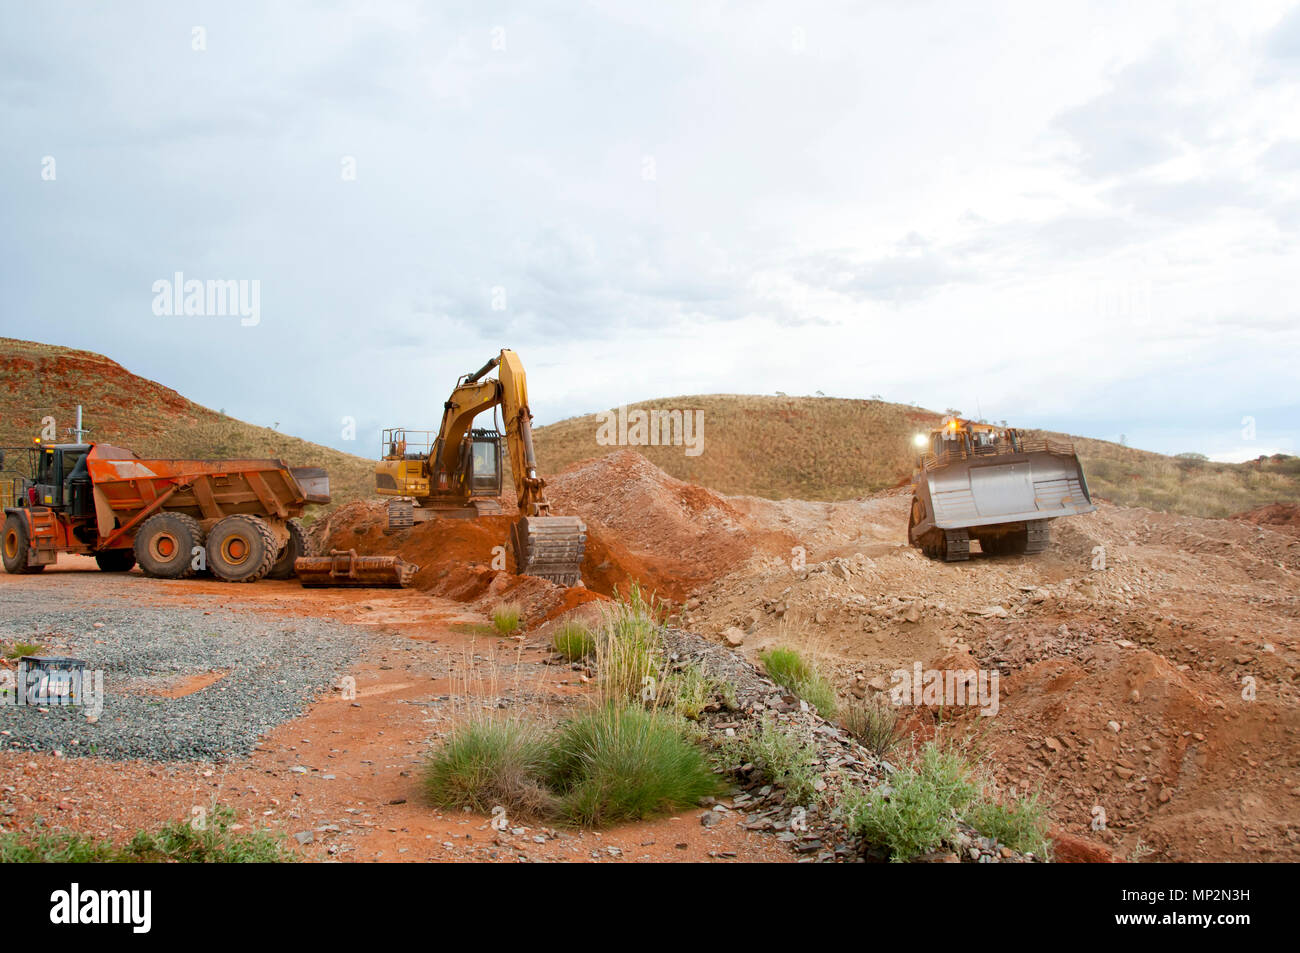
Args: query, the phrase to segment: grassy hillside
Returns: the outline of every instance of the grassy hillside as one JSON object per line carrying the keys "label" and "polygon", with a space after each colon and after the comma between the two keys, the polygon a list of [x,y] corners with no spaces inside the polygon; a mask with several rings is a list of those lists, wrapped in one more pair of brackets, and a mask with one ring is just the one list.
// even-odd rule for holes
{"label": "grassy hillside", "polygon": [[[767,497],[836,500],[864,495],[909,479],[915,458],[911,438],[940,420],[938,412],[878,401],[804,397],[712,395],[669,398],[632,405],[644,410],[699,409],[704,414],[703,453],[690,458],[680,446],[641,446],[634,448],[670,474],[728,493]],[[1273,502],[1300,502],[1300,457],[1279,457],[1243,464],[1224,464],[1165,456],[1104,441],[1049,434],[1075,442],[1093,494],[1115,502],[1192,515],[1221,517]],[[553,474],[569,464],[617,449],[597,444],[598,417],[586,414],[537,429],[536,442],[544,474]]]}
{"label": "grassy hillside", "polygon": [[[633,406],[645,410],[698,410],[703,412],[703,453],[688,457],[683,446],[638,446],[634,448],[671,475],[730,494],[825,500],[859,497],[908,480],[915,456],[911,438],[941,419],[936,412],[874,400],[734,395],[672,397]],[[28,445],[47,415],[55,417],[61,441],[74,421],[76,403],[81,402],[92,439],[127,446],[143,456],[207,457],[279,457],[291,465],[319,465],[329,470],[335,504],[373,495],[372,461],[243,422],[193,403],[174,391],[132,374],[107,357],[84,351],[0,338],[0,445]],[[1170,457],[1096,440],[1075,438],[1094,495],[1125,504],[1203,516],[1225,516],[1272,502],[1300,502],[1300,458],[1282,457],[1236,465]],[[593,413],[537,429],[536,443],[543,474],[553,475],[567,465],[619,449],[597,443],[598,419]]]}
{"label": "grassy hillside", "polygon": [[[633,447],[669,474],[730,494],[834,500],[860,496],[895,484],[910,474],[914,453],[911,436],[940,419],[935,413],[884,401],[739,395],[710,395],[666,398],[633,405],[634,409],[703,411],[703,453],[689,457],[682,446],[639,446]],[[597,444],[598,421],[594,414],[557,422],[536,430],[536,447],[543,472],[551,474],[572,463],[620,448]]]}
{"label": "grassy hillside", "polygon": [[328,469],[335,504],[371,494],[373,462],[265,428],[248,424],[191,402],[174,391],[129,372],[110,359],[94,353],[0,337],[0,446],[26,446],[40,433],[42,417],[54,416],[60,443],[71,439],[64,431],[74,425],[76,405],[82,403],[84,424],[91,429],[88,439],[127,447],[143,457],[222,458],[280,458],[291,466],[314,465]]}

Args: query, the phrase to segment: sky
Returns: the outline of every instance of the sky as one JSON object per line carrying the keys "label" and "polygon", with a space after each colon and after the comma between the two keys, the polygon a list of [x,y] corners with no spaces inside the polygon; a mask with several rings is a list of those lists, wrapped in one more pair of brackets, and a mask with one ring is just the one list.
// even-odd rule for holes
{"label": "sky", "polygon": [[[0,19],[0,335],[94,350],[215,410],[365,456],[375,455],[381,426],[436,427],[451,386],[504,346],[524,360],[537,425],[651,398],[716,392],[873,397],[1227,461],[1300,451],[1300,3],[1007,3],[869,2],[480,2],[4,4]],[[206,298],[207,282],[241,282],[245,307]],[[168,286],[178,274],[204,289],[187,315]]]}

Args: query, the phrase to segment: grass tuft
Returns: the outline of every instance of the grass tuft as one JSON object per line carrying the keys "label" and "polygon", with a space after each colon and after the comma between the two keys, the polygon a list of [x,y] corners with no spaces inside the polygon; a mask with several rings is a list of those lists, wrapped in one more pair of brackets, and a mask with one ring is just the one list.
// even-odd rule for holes
{"label": "grass tuft", "polygon": [[885,758],[901,738],[901,728],[898,708],[885,700],[883,696],[876,696],[869,699],[852,701],[845,710],[843,716],[843,726],[860,744],[879,758]]}
{"label": "grass tuft", "polygon": [[627,596],[619,598],[608,611],[601,628],[596,634],[595,650],[599,701],[606,705],[620,705],[637,701],[655,701],[657,697],[658,670],[661,647],[659,618],[663,609],[653,597],[646,599],[634,583]]}
{"label": "grass tuft", "polygon": [[839,706],[835,692],[829,681],[821,675],[815,663],[806,660],[796,650],[786,647],[775,647],[759,654],[769,677],[812,706],[824,717],[833,718]]}
{"label": "grass tuft", "polygon": [[559,728],[551,754],[549,778],[560,798],[559,813],[571,823],[594,826],[646,818],[695,805],[703,796],[721,793],[721,782],[697,747],[685,738],[675,719],[664,711],[648,711],[641,707],[607,705],[569,720]]}
{"label": "grass tuft", "polygon": [[1049,854],[1047,807],[1039,792],[1001,802],[982,799],[967,812],[966,819],[979,832],[1021,852],[1032,853],[1039,858],[1046,858]]}
{"label": "grass tuft", "polygon": [[502,603],[493,608],[490,615],[493,626],[498,633],[508,636],[514,633],[520,626],[522,612],[519,606],[513,603]]}
{"label": "grass tuft", "polygon": [[460,724],[426,762],[423,778],[425,793],[434,804],[447,809],[467,808],[487,815],[496,807],[504,807],[508,813],[526,816],[543,816],[552,809],[552,799],[542,782],[548,755],[544,732],[530,722],[516,718],[482,715]]}
{"label": "grass tuft", "polygon": [[556,651],[570,661],[578,661],[596,655],[596,636],[588,626],[576,620],[570,620],[559,626],[553,636],[553,645]]}

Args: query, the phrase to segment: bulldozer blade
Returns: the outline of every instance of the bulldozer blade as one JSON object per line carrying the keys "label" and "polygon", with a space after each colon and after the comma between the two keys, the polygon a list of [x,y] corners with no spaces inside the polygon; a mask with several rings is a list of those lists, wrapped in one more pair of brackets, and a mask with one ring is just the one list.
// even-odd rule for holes
{"label": "bulldozer blade", "polygon": [[361,588],[403,588],[409,586],[419,567],[398,557],[358,555],[355,550],[332,550],[329,556],[300,557],[295,562],[295,572],[304,588],[338,587]]}
{"label": "bulldozer blade", "polygon": [[935,525],[944,529],[976,527],[1009,522],[1034,521],[1090,512],[1096,508],[1088,494],[1081,466],[1076,456],[1039,451],[985,459],[975,458],[946,466],[923,474],[928,483]]}
{"label": "bulldozer blade", "polygon": [[511,526],[511,542],[517,573],[537,576],[567,587],[581,582],[581,565],[585,554],[586,524],[578,517],[543,517],[522,517]]}

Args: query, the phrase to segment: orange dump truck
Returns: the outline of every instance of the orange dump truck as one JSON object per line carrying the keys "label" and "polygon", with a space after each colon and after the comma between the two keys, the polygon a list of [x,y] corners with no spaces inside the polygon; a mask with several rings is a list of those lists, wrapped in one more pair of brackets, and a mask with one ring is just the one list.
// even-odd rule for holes
{"label": "orange dump truck", "polygon": [[[140,459],[131,451],[103,444],[67,444],[17,448],[27,464],[25,473],[9,471],[0,546],[6,572],[33,573],[55,562],[61,552],[93,555],[102,571],[125,572],[138,564],[147,576],[184,579],[206,569],[222,581],[249,582],[266,577],[291,578],[297,558],[309,556],[307,534],[298,520],[307,504],[329,503],[328,476],[322,468],[290,468],[278,460],[225,460],[217,461]],[[6,453],[0,449],[0,471],[5,471]]]}

